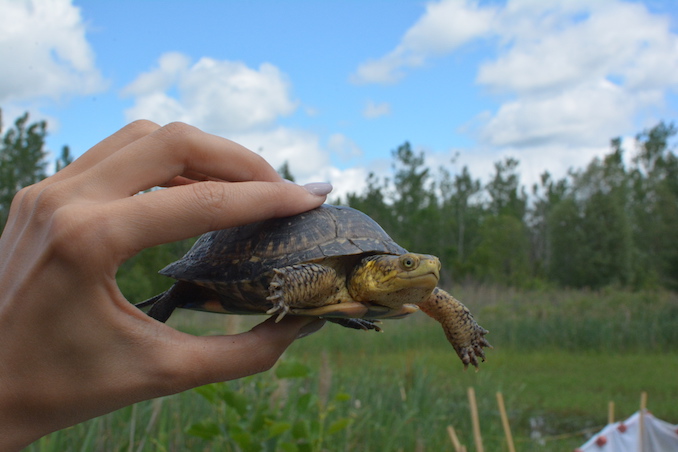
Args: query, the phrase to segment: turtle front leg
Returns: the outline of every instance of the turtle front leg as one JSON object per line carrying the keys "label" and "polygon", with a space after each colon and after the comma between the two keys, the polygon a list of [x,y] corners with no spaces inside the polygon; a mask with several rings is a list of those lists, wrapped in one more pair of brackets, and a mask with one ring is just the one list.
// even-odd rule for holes
{"label": "turtle front leg", "polygon": [[273,270],[274,274],[269,284],[269,295],[267,299],[274,305],[266,314],[278,314],[276,322],[281,320],[287,314],[291,308],[311,308],[325,305],[339,292],[339,279],[334,269],[316,263],[309,263],[289,266]]}
{"label": "turtle front leg", "polygon": [[484,337],[488,332],[477,323],[468,309],[451,295],[442,289],[436,288],[429,297],[419,304],[420,309],[441,324],[448,340],[454,348],[466,369],[470,363],[478,370],[478,357],[484,362],[485,358],[483,347],[493,348]]}

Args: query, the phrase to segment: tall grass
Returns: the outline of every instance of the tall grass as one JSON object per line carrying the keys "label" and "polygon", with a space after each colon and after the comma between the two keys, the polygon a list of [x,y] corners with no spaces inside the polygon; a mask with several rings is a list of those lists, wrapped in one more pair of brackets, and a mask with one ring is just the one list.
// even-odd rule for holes
{"label": "tall grass", "polygon": [[492,336],[504,346],[524,350],[537,350],[545,348],[554,348],[575,351],[625,352],[662,351],[678,350],[678,294],[664,291],[630,292],[610,289],[599,291],[543,291],[527,292],[482,288],[461,289],[463,296],[472,301],[478,316],[492,332]]}
{"label": "tall grass", "polygon": [[[437,324],[421,314],[402,320],[384,322],[385,333],[352,331],[330,324],[311,337],[297,341],[284,355],[281,367],[307,369],[294,375],[276,370],[260,375],[140,404],[51,435],[30,447],[29,451],[64,451],[295,450],[331,451],[376,450],[383,451],[452,450],[445,428],[452,424],[466,446],[472,446],[471,423],[466,391],[470,385],[476,389],[485,450],[506,451],[494,393],[503,392],[519,451],[544,450],[571,450],[585,441],[587,435],[606,422],[608,400],[616,401],[618,417],[628,416],[637,410],[640,391],[649,391],[649,405],[655,415],[678,424],[678,388],[673,377],[678,374],[678,296],[669,293],[581,292],[520,292],[490,288],[465,287],[454,291],[474,312],[478,321],[492,332],[488,336],[494,347],[478,373],[464,369]],[[234,320],[235,317],[183,312],[172,318],[173,325],[185,331],[204,334],[231,332],[248,329],[256,319]],[[248,432],[251,449],[234,441],[240,429]]]}

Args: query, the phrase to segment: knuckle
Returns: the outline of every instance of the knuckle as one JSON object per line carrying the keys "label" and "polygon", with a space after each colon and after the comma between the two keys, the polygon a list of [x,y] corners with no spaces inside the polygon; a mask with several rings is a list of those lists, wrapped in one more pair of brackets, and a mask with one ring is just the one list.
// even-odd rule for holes
{"label": "knuckle", "polygon": [[157,132],[159,137],[169,143],[179,142],[180,143],[184,143],[188,141],[191,141],[199,129],[182,122],[172,122],[160,128]]}
{"label": "knuckle", "polygon": [[189,157],[196,147],[197,139],[200,130],[185,123],[179,122],[172,122],[160,128],[154,133],[154,137],[161,142],[163,146],[169,154],[170,159],[182,164],[183,166],[187,166]]}
{"label": "knuckle", "polygon": [[103,251],[109,248],[102,243],[107,223],[106,218],[95,209],[86,209],[73,205],[66,205],[55,210],[51,216],[48,234],[51,248],[56,255],[67,260],[77,262],[84,262],[83,256],[88,255],[87,261],[92,262],[91,256],[98,251]]}
{"label": "knuckle", "polygon": [[15,195],[11,203],[10,209],[15,211],[28,205],[33,205],[32,201],[37,195],[38,191],[35,186],[31,185],[32,186],[25,187],[19,190]]}
{"label": "knuckle", "polygon": [[51,216],[53,212],[66,202],[66,194],[61,184],[57,183],[53,184],[48,184],[43,181],[23,188],[15,195],[10,208],[17,213],[29,216],[40,223],[47,221]]}
{"label": "knuckle", "polygon": [[42,187],[34,200],[35,208],[41,212],[51,212],[55,210],[64,202],[65,194],[61,184],[50,184]]}
{"label": "knuckle", "polygon": [[157,124],[151,121],[142,119],[131,122],[123,128],[132,135],[139,136],[143,136],[152,133],[161,127]]}

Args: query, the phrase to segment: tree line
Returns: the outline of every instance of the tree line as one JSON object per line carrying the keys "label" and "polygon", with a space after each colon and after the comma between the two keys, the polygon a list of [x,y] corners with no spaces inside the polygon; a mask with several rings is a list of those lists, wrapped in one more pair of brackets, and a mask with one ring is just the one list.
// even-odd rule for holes
{"label": "tree line", "polygon": [[[672,145],[677,129],[673,124],[662,122],[636,136],[636,145],[627,158],[620,138],[611,139],[609,152],[603,158],[594,158],[585,168],[572,168],[564,178],[556,179],[546,171],[530,189],[521,184],[518,159],[508,158],[496,162],[491,177],[484,183],[465,166],[454,174],[450,170],[453,165],[433,169],[427,166],[423,152],[415,152],[407,141],[392,151],[392,171],[386,178],[370,173],[364,190],[336,201],[364,211],[378,222],[404,247],[412,251],[437,255],[443,263],[443,282],[475,282],[527,288],[547,286],[597,289],[606,286],[678,289],[678,159]],[[39,181],[47,175],[48,157],[45,147],[47,125],[43,120],[30,124],[26,113],[5,131],[0,120],[0,227],[4,227],[12,197],[22,187]],[[129,298],[136,301],[164,289],[170,281],[155,272],[179,256],[190,246],[189,242],[161,246],[144,252],[125,264],[118,273],[119,284]],[[67,145],[53,163],[57,171],[72,161]],[[290,163],[280,169],[286,178],[293,179]]]}
{"label": "tree line", "polygon": [[486,184],[473,176],[465,165],[456,175],[443,166],[436,172],[426,166],[423,152],[414,152],[407,141],[392,152],[393,162],[391,177],[381,179],[370,173],[365,191],[348,195],[345,203],[371,215],[404,247],[414,251],[435,254],[441,258],[448,277],[458,281],[468,280],[520,287],[533,287],[545,284],[578,288],[599,288],[607,286],[638,288],[661,287],[678,289],[678,159],[670,143],[677,131],[674,124],[661,123],[636,135],[636,147],[626,160],[621,138],[611,139],[609,152],[603,158],[595,158],[584,168],[572,168],[564,178],[556,179],[546,171],[529,190],[520,183],[519,160],[510,157],[495,163],[493,173]]}

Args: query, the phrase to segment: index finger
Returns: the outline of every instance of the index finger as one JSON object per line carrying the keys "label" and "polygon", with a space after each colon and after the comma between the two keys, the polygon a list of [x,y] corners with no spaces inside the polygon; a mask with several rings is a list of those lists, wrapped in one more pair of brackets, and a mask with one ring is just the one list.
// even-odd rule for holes
{"label": "index finger", "polygon": [[137,120],[125,126],[108,137],[96,144],[81,156],[61,170],[48,178],[49,183],[53,183],[81,173],[94,166],[114,153],[137,140],[156,131],[160,126],[150,121],[144,120]]}
{"label": "index finger", "polygon": [[88,185],[95,186],[95,196],[108,199],[125,197],[153,187],[167,184],[178,176],[197,173],[207,177],[225,181],[258,181],[279,182],[283,179],[261,156],[230,140],[203,132],[196,128],[180,123],[172,123],[134,141],[100,162],[85,173],[80,175]]}

